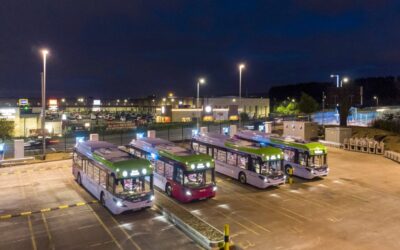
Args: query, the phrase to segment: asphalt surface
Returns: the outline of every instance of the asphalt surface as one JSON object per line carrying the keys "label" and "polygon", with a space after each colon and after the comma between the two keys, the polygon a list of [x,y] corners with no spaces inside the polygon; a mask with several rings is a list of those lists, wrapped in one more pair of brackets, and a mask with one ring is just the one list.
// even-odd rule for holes
{"label": "asphalt surface", "polygon": [[[0,169],[0,230],[1,234],[0,249],[128,249],[198,249],[199,247],[155,210],[151,209],[115,216],[113,216],[99,204],[95,202],[93,197],[75,182],[71,173],[71,160]],[[1,218],[1,216],[11,214],[16,217],[8,218]]]}
{"label": "asphalt surface", "polygon": [[[398,234],[400,215],[398,211],[400,204],[400,165],[381,156],[350,152],[329,147],[328,160],[331,172],[329,176],[323,179],[307,180],[294,178],[294,184],[262,190],[245,185],[222,175],[217,175],[218,189],[217,196],[213,199],[180,205],[222,231],[225,223],[231,226],[231,238],[237,247],[246,249],[400,249],[400,241]],[[142,249],[196,249],[197,245],[193,243],[182,233],[151,209],[122,216],[112,216],[98,204],[91,204],[59,209],[53,211],[0,220],[0,230],[1,234],[0,249],[36,249],[46,249],[54,247],[58,249],[81,249],[86,248],[109,249],[134,249],[136,244]],[[0,214],[12,214],[61,206],[65,204],[76,204],[83,201],[89,202],[94,199],[74,182],[68,161],[49,163],[40,165],[0,169]],[[33,168],[42,169],[37,171],[22,172]]]}

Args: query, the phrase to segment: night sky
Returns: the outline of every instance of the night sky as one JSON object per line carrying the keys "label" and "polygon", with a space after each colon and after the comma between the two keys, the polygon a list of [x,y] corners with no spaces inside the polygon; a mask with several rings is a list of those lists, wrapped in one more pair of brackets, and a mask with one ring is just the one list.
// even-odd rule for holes
{"label": "night sky", "polygon": [[48,47],[51,53],[48,59],[48,96],[138,97],[152,94],[163,95],[170,91],[180,95],[195,95],[197,77],[204,76],[208,82],[200,91],[205,95],[237,94],[238,85],[237,63],[245,62],[247,66],[243,78],[243,93],[267,92],[268,88],[275,85],[311,81],[328,81],[331,73],[345,74],[352,78],[368,76],[400,75],[400,0],[333,0],[329,1],[315,0],[262,0],[258,1],[244,0],[189,0],[175,1],[137,0],[123,1],[77,0],[73,1],[47,0],[3,0],[0,6],[0,97],[18,97],[39,95],[42,63],[39,48]]}

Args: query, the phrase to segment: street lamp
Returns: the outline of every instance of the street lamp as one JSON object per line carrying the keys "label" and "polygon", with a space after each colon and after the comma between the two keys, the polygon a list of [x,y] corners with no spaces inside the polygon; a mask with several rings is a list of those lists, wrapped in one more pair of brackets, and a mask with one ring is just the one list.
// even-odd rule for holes
{"label": "street lamp", "polygon": [[337,75],[331,74],[330,77],[332,78],[336,78],[337,86],[338,89],[339,87],[339,75],[335,74]]}
{"label": "street lamp", "polygon": [[372,97],[376,100],[376,106],[379,106],[379,100],[378,96],[376,96]]}
{"label": "street lamp", "polygon": [[[205,79],[203,78],[199,78],[197,84],[197,94],[196,107],[198,110],[199,106],[199,96],[200,86],[201,84],[205,84]],[[198,113],[197,124],[197,129],[199,129],[199,122],[200,116],[200,112]]]}
{"label": "street lamp", "polygon": [[241,63],[241,65],[240,63],[238,67],[239,69],[239,103],[238,107],[239,119],[239,128],[241,124],[241,116],[239,110],[239,109],[242,104],[242,99],[241,101],[242,95],[242,71],[245,67],[245,64]]}
{"label": "street lamp", "polygon": [[45,119],[46,95],[46,59],[49,52],[47,49],[46,49],[41,50],[41,51],[43,58],[43,64],[42,81],[41,85],[42,85],[42,110],[42,122],[41,120],[42,133],[43,155],[43,160],[45,160],[46,154],[46,145],[45,126]]}
{"label": "street lamp", "polygon": [[343,87],[343,83],[347,83],[349,80],[349,78],[345,77],[340,81],[340,87]]}

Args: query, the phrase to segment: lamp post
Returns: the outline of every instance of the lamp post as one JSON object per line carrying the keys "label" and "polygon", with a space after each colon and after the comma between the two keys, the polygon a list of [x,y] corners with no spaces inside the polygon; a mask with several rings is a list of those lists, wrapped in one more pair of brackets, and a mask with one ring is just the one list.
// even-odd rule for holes
{"label": "lamp post", "polygon": [[372,97],[376,100],[376,106],[379,106],[379,100],[378,96],[376,96]]}
{"label": "lamp post", "polygon": [[337,88],[339,88],[339,80],[340,76],[336,74],[336,75],[333,74],[329,76],[332,78],[336,78]]}
{"label": "lamp post", "polygon": [[345,77],[340,81],[340,87],[343,87],[343,83],[347,83],[349,80],[349,78]]}
{"label": "lamp post", "polygon": [[[205,79],[203,78],[199,78],[197,84],[197,92],[196,107],[198,110],[199,106],[199,98],[200,86],[201,84],[205,84]],[[199,129],[199,125],[200,113],[198,113],[197,122],[197,129]]]}
{"label": "lamp post", "polygon": [[45,118],[46,112],[45,114],[46,102],[46,59],[49,52],[49,51],[45,49],[41,50],[41,51],[43,58],[43,63],[42,82],[42,113],[42,118],[41,122],[42,132],[43,155],[43,160],[45,160],[46,156],[46,145],[45,126]]}
{"label": "lamp post", "polygon": [[239,64],[239,103],[238,107],[239,119],[239,129],[241,125],[241,115],[239,110],[241,105],[242,105],[242,71],[245,67],[245,64],[241,63],[243,64]]}

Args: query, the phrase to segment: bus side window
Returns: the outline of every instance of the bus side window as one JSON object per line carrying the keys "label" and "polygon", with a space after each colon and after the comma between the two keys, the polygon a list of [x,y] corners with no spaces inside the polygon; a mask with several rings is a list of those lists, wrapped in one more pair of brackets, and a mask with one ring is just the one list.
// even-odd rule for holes
{"label": "bus side window", "polygon": [[306,166],[307,162],[306,158],[306,154],[302,153],[299,153],[298,156],[298,163],[303,166]]}
{"label": "bus side window", "polygon": [[114,193],[114,176],[112,173],[110,176],[109,174],[108,181],[108,186],[107,188],[110,193]]}
{"label": "bus side window", "polygon": [[156,163],[156,169],[155,169],[157,174],[164,176],[164,162],[163,162],[159,160],[157,160]]}
{"label": "bus side window", "polygon": [[213,158],[216,159],[217,159],[218,153],[219,151],[216,147],[214,150],[214,154]]}
{"label": "bus side window", "polygon": [[261,167],[260,161],[262,160],[258,159],[254,159],[253,157],[252,162],[252,171],[256,172],[256,173],[260,174],[260,165]]}
{"label": "bus side window", "polygon": [[179,167],[175,166],[175,171],[176,169],[174,179],[177,183],[182,184],[183,184],[183,170]]}
{"label": "bus side window", "polygon": [[205,154],[207,154],[207,147],[204,145],[199,145],[199,152]]}
{"label": "bus side window", "polygon": [[90,162],[88,162],[87,167],[87,174],[90,179],[93,179],[93,169],[94,167],[92,163]]}
{"label": "bus side window", "polygon": [[287,161],[291,162],[295,162],[295,151],[289,149],[285,149],[284,152],[284,160]]}
{"label": "bus side window", "polygon": [[212,147],[208,147],[207,149],[208,153],[209,156],[213,157],[213,148]]}
{"label": "bus side window", "polygon": [[165,177],[168,179],[173,179],[173,166],[169,164],[165,163]]}
{"label": "bus side window", "polygon": [[94,166],[93,169],[93,180],[96,182],[94,183],[98,183],[99,185],[100,177],[100,169],[96,166]]}
{"label": "bus side window", "polygon": [[219,149],[218,152],[217,160],[224,162],[226,162],[227,155],[226,151]]}
{"label": "bus side window", "polygon": [[228,152],[227,161],[228,164],[233,166],[237,166],[237,154],[230,152]]}
{"label": "bus side window", "polygon": [[196,142],[192,142],[192,147],[194,151],[198,152],[199,148],[199,144]]}
{"label": "bus side window", "polygon": [[106,188],[107,177],[107,173],[103,170],[100,169],[100,185],[104,188]]}
{"label": "bus side window", "polygon": [[240,168],[247,169],[248,161],[248,160],[247,156],[243,156],[239,155],[238,158],[238,165]]}

